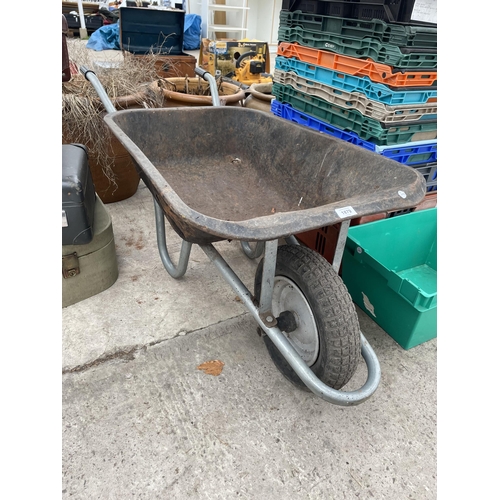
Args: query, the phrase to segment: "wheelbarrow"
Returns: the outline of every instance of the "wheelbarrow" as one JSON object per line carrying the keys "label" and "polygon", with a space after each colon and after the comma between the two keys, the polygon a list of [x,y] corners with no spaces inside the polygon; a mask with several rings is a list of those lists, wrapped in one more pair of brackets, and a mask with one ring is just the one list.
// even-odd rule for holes
{"label": "wheelbarrow", "polygon": [[[108,113],[104,118],[111,131],[129,152],[142,179],[154,199],[158,248],[164,267],[173,278],[181,278],[186,272],[192,244],[198,244],[251,314],[275,365],[289,381],[331,403],[343,406],[357,405],[368,399],[378,387],[381,371],[376,354],[360,330],[357,313],[347,289],[338,274],[350,220],[357,217],[416,206],[425,196],[426,186],[424,178],[418,171],[354,145],[259,110],[220,106],[214,76],[197,67],[196,73],[210,83],[214,107],[116,110],[95,74],[86,68],[80,69],[98,93]],[[253,294],[242,282],[212,244],[224,240],[238,240],[248,258],[261,258],[256,271]],[[332,265],[316,252],[299,244],[294,234],[338,223],[342,224]],[[183,240],[177,265],[168,254],[165,230],[165,218]],[[367,377],[363,386],[354,391],[341,391],[355,373],[362,355],[367,367]]]}

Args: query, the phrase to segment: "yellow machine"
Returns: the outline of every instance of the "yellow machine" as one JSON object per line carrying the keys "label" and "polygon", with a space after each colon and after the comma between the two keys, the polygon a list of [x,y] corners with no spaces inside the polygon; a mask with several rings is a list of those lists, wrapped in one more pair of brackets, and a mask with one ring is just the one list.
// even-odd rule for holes
{"label": "yellow machine", "polygon": [[243,84],[250,85],[256,83],[272,83],[272,75],[265,73],[265,60],[263,55],[254,51],[243,53],[236,61],[235,66],[235,71],[232,73],[225,76]]}

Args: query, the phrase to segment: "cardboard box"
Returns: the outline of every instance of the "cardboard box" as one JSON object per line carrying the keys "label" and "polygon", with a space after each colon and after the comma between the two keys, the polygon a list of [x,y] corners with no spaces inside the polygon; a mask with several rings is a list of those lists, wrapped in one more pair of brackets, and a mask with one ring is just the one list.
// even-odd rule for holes
{"label": "cardboard box", "polygon": [[266,73],[270,73],[270,60],[268,43],[262,41],[245,39],[241,40],[228,39],[226,40],[212,40],[203,38],[200,48],[199,62],[199,66],[214,75],[217,70],[221,71],[222,77],[235,71],[235,63],[240,56],[248,52],[255,52],[262,55],[265,60],[265,69]]}

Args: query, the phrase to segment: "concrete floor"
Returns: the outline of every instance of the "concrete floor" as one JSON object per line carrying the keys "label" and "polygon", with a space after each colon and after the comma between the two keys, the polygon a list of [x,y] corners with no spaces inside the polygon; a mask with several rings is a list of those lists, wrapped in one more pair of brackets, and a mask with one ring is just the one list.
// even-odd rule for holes
{"label": "concrete floor", "polygon": [[[126,201],[105,205],[113,220],[119,279],[107,290],[62,310],[63,367],[63,498],[94,499],[214,499],[218,498],[291,499],[435,499],[436,491],[436,340],[405,351],[358,308],[362,331],[376,352],[382,367],[382,382],[373,397],[360,406],[342,409],[294,387],[274,367],[252,319],[202,251],[195,247],[184,279],[172,280],[164,269],[157,251],[152,197],[142,182],[137,193]],[[251,289],[256,263],[246,258],[236,242],[222,242],[215,245],[247,286]],[[196,367],[215,358],[225,363],[220,376],[206,375]],[[181,244],[178,237],[167,227],[168,246],[175,261]],[[366,370],[362,363],[346,389],[362,386]]]}
{"label": "concrete floor", "polygon": [[[277,371],[257,333],[254,321],[202,251],[195,246],[185,278],[173,280],[164,269],[157,251],[152,197],[142,182],[136,194],[125,201],[105,205],[112,218],[119,272],[118,281],[107,290],[62,310],[62,440],[62,498],[81,499],[280,499],[433,499],[437,498],[436,421],[436,387],[437,341],[433,340],[406,352],[358,308],[362,331],[374,349],[381,364],[382,380],[374,396],[360,406],[344,408],[329,404],[310,393],[298,390]],[[257,263],[244,256],[237,242],[220,242],[216,246],[250,290]],[[216,359],[225,363],[220,376],[210,376],[197,369],[201,363]],[[167,242],[175,262],[181,245],[178,236],[167,226]],[[362,362],[346,390],[362,386],[367,371]]]}

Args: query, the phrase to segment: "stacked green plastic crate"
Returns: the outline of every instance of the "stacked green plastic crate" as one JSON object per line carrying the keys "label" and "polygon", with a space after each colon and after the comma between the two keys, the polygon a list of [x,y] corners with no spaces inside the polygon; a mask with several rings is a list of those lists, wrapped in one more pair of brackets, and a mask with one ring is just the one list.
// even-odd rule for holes
{"label": "stacked green plastic crate", "polygon": [[[330,1],[324,0],[284,0],[280,18],[278,55],[275,61],[272,110],[274,114],[381,154],[419,170],[426,178],[429,192],[437,189],[437,26],[396,22],[398,9],[413,5],[412,0]],[[436,208],[383,219],[349,228],[342,263],[342,277],[355,303],[406,350],[437,337],[437,307]],[[335,246],[337,234],[332,226],[296,235],[300,240],[326,257],[326,248]]]}
{"label": "stacked green plastic crate", "polygon": [[[404,0],[381,0],[368,2],[308,0],[284,0],[280,18],[278,55],[275,62],[273,94],[276,98],[271,108],[274,114],[348,141],[418,169],[426,178],[429,192],[437,189],[437,26],[420,23],[388,22],[402,5]],[[330,14],[350,15],[345,17]]]}

